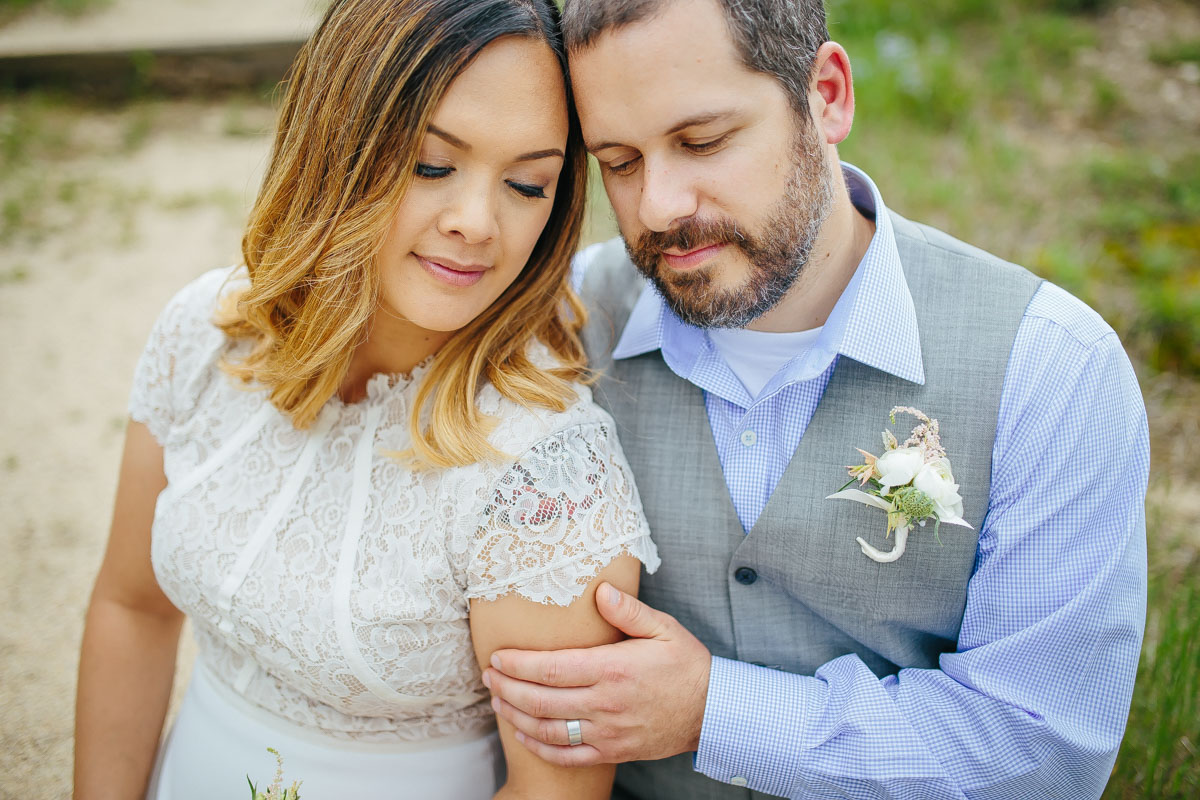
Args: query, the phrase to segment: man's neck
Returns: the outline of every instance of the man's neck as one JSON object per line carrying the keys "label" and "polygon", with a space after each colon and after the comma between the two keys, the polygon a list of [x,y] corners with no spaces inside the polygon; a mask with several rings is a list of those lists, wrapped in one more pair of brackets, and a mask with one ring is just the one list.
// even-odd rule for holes
{"label": "man's neck", "polygon": [[776,306],[746,327],[765,332],[789,332],[809,330],[823,326],[860,264],[875,233],[875,222],[865,216],[852,203],[841,171],[837,169],[834,187],[835,201],[834,206],[819,235],[809,259],[792,288]]}

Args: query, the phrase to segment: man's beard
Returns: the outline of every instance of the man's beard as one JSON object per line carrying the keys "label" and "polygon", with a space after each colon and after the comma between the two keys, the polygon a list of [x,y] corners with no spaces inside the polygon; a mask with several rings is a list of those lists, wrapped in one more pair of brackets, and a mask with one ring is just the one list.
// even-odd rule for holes
{"label": "man's beard", "polygon": [[[652,281],[673,312],[686,323],[705,328],[743,328],[779,303],[795,283],[809,259],[821,229],[833,206],[833,180],[810,121],[802,121],[793,152],[793,171],[781,199],[774,205],[760,231],[742,230],[733,219],[687,219],[667,231],[644,231],[634,244],[626,241],[627,251],[638,270]],[[749,265],[748,275],[738,286],[719,289],[709,268],[701,268],[686,272],[675,272],[663,263],[662,250],[671,249],[686,252],[725,242],[741,250]]]}

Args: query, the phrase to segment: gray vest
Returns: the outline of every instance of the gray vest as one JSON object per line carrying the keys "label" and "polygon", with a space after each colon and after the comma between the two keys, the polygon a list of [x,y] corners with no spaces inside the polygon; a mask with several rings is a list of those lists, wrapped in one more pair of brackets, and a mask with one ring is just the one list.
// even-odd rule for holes
{"label": "gray vest", "polygon": [[[644,284],[615,241],[589,266],[582,292],[591,314],[583,336],[592,366],[601,373],[594,396],[615,418],[622,446],[631,463],[662,563],[657,575],[643,576],[640,595],[647,603],[676,617],[718,656],[808,676],[833,658],[854,652],[880,678],[906,667],[937,668],[939,654],[955,649],[989,493],[993,442],[1003,381],[1017,327],[1040,279],[940,232],[891,215],[904,271],[917,312],[926,381],[923,387],[842,357],[787,469],[752,531],[745,535],[728,494],[700,389],[670,372],[658,351],[615,362],[610,355]],[[854,539],[859,536],[883,550],[891,549],[882,511],[856,503],[823,499],[847,483],[846,464],[858,463],[857,447],[878,454],[891,407],[913,406],[936,418],[964,500],[964,517],[975,529],[944,525],[937,543],[931,527],[914,529],[899,561],[881,565],[864,556]],[[653,799],[766,797],[760,793],[719,783],[693,770],[691,753],[659,761],[621,765],[614,797]],[[895,430],[902,441],[915,421],[898,417]]]}

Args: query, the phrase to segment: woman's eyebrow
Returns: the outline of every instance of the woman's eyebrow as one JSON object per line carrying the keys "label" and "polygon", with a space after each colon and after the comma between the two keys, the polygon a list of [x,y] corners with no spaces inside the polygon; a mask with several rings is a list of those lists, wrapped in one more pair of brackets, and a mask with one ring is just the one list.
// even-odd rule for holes
{"label": "woman's eyebrow", "polygon": [[535,151],[521,155],[513,159],[517,162],[532,161],[552,157],[565,158],[563,151],[556,148]]}
{"label": "woman's eyebrow", "polygon": [[[469,152],[472,148],[470,144],[456,136],[430,123],[428,127],[428,133],[438,137],[453,146],[465,152]],[[513,162],[520,162],[533,161],[551,157],[565,158],[564,152],[557,148],[547,148],[522,154],[514,158]]]}
{"label": "woman's eyebrow", "polygon": [[471,151],[471,146],[463,140],[446,131],[443,130],[432,124],[428,125],[428,132],[442,139],[451,145],[463,151]]}

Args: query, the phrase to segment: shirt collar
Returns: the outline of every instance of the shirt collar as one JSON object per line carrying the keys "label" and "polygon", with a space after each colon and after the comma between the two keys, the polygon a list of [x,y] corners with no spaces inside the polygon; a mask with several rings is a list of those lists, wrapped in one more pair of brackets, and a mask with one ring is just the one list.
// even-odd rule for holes
{"label": "shirt collar", "polygon": [[[822,374],[836,356],[844,356],[919,385],[925,381],[915,306],[904,275],[890,215],[875,184],[863,171],[843,161],[842,168],[854,205],[876,221],[875,233],[862,260],[808,354],[782,368],[791,380],[807,380]],[[711,358],[715,351],[704,330],[683,322],[673,314],[651,283],[647,285],[635,305],[613,353],[615,359],[629,358],[659,349],[668,365],[681,377],[691,380],[698,364]]]}

